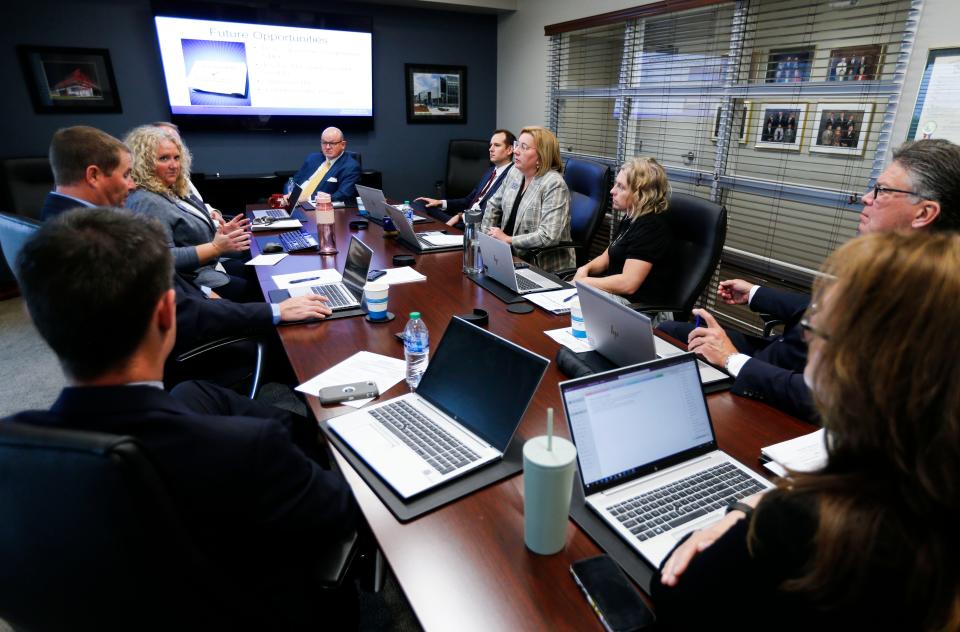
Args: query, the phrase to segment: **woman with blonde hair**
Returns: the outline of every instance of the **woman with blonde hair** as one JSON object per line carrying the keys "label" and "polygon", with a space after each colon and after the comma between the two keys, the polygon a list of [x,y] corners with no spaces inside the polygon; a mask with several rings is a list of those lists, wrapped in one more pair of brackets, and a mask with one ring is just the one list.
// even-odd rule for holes
{"label": "woman with blonde hair", "polygon": [[746,607],[737,622],[740,629],[775,626],[792,630],[875,629],[941,631],[960,630],[960,548],[960,362],[960,328],[956,327],[957,299],[960,294],[960,235],[953,233],[890,232],[865,235],[845,244],[830,257],[814,286],[813,301],[802,324],[810,345],[805,374],[826,432],[827,464],[813,473],[791,472],[772,491],[750,501],[756,510],[736,508],[717,524],[693,534],[669,556],[651,589],[661,622],[677,628],[696,629],[711,622],[736,599]]}
{"label": "woman with blonde hair", "polygon": [[614,210],[625,213],[608,247],[602,254],[578,269],[573,280],[590,285],[619,297],[627,303],[650,276],[653,270],[669,251],[673,242],[671,230],[664,217],[668,207],[669,186],[666,174],[661,165],[653,158],[633,158],[622,165],[610,192]]}
{"label": "woman with blonde hair", "polygon": [[189,195],[190,156],[177,136],[160,127],[145,125],[133,129],[124,140],[132,155],[132,177],[138,188],[127,198],[126,208],[158,219],[164,227],[174,258],[176,270],[200,285],[215,289],[218,294],[237,301],[255,300],[258,289],[236,257],[249,251],[250,236],[247,230],[248,221],[241,214],[226,223],[211,214],[202,202]]}
{"label": "woman with blonde hair", "polygon": [[556,248],[543,253],[535,260],[535,250],[553,246],[571,239],[571,222],[569,190],[562,176],[563,167],[556,136],[548,129],[537,126],[528,126],[523,129],[514,145],[514,167],[507,174],[502,184],[487,202],[481,227],[487,234],[512,245],[514,254],[548,271],[570,268],[576,264],[573,248]]}

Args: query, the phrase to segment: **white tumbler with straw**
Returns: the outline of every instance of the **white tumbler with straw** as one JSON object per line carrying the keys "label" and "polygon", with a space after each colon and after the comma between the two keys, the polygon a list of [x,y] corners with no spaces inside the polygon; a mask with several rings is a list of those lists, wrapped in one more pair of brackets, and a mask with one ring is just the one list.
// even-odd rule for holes
{"label": "white tumbler with straw", "polygon": [[547,420],[547,435],[531,438],[525,444],[523,450],[524,492],[524,538],[526,546],[535,553],[546,555],[557,553],[564,547],[571,497],[576,454],[576,448],[571,442],[563,438],[553,436],[553,409],[549,408]]}

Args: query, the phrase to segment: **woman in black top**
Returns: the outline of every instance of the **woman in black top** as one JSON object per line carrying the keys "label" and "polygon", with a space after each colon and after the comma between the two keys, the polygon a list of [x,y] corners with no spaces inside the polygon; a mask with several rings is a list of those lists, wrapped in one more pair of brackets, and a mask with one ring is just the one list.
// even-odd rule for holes
{"label": "woman in black top", "polygon": [[748,502],[757,510],[735,509],[719,522],[693,534],[674,550],[650,589],[661,622],[668,629],[703,629],[726,620],[738,629],[842,630],[865,629],[942,631],[960,629],[960,397],[959,329],[956,325],[957,299],[960,294],[960,234],[947,232],[929,234],[918,231],[869,234],[847,243],[830,257],[815,283],[812,304],[802,324],[810,348],[804,378],[813,392],[828,437],[826,466],[811,473],[792,472],[773,490]]}
{"label": "woman in black top", "polygon": [[587,284],[622,298],[625,303],[635,294],[650,275],[654,267],[668,252],[673,242],[671,231],[662,214],[667,211],[669,187],[665,171],[653,158],[634,158],[623,165],[616,177],[611,193],[614,209],[626,213],[608,247],[602,254],[578,269],[573,280]]}

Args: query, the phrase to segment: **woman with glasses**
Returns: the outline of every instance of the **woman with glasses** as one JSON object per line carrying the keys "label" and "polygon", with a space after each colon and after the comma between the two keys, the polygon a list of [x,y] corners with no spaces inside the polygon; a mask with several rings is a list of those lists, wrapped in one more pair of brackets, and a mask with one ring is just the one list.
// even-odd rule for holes
{"label": "woman with glasses", "polygon": [[498,190],[487,202],[481,228],[490,235],[512,245],[515,255],[534,264],[549,272],[576,266],[573,248],[555,248],[542,253],[535,259],[535,250],[550,247],[571,239],[571,221],[569,191],[561,174],[563,169],[557,139],[551,131],[543,127],[531,126],[523,129],[514,145],[514,169],[510,170]]}
{"label": "woman with glasses", "polygon": [[243,261],[248,255],[250,238],[247,228],[248,222],[241,213],[228,223],[211,215],[203,203],[189,195],[188,183],[191,158],[178,138],[162,128],[146,125],[131,130],[124,140],[132,155],[132,177],[138,188],[127,198],[125,208],[156,218],[164,227],[174,258],[176,269],[199,285],[211,288],[219,295],[238,301],[255,300],[260,287],[244,268]]}
{"label": "woman with glasses", "polygon": [[866,235],[847,243],[830,257],[814,287],[813,304],[803,324],[810,346],[804,377],[812,389],[827,436],[827,465],[811,473],[791,472],[770,491],[729,512],[723,520],[692,535],[674,550],[653,582],[652,593],[660,620],[668,628],[695,629],[716,623],[718,614],[738,604],[743,615],[737,621],[739,628],[836,629],[960,630],[960,542],[960,396],[959,329],[955,323],[960,284],[960,234],[949,232],[933,234],[890,232]]}
{"label": "woman with glasses", "polygon": [[610,193],[615,211],[626,213],[608,247],[602,254],[578,269],[573,280],[590,285],[616,296],[626,304],[646,281],[656,282],[656,277],[651,277],[653,269],[668,254],[673,242],[672,232],[665,219],[668,206],[669,185],[665,171],[654,158],[635,158],[622,165]]}

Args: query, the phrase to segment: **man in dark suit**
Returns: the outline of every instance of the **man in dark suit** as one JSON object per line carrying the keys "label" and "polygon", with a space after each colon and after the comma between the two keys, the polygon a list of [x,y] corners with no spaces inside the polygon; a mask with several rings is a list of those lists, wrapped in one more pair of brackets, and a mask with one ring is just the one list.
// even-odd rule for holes
{"label": "man in dark suit", "polygon": [[41,220],[45,221],[65,211],[81,206],[122,206],[127,197],[136,187],[131,177],[131,153],[121,141],[98,129],[86,125],[59,129],[53,136],[49,151],[49,158],[54,176],[55,190],[48,193],[40,213]]}
{"label": "man in dark suit", "polygon": [[[198,547],[239,586],[238,599],[254,599],[273,629],[316,629],[322,622],[334,630],[355,620],[356,612],[346,605],[357,598],[351,591],[324,594],[312,580],[313,565],[329,541],[353,529],[359,515],[351,492],[340,474],[324,469],[305,454],[318,450],[316,445],[299,447],[290,440],[295,425],[306,420],[204,383],[186,382],[168,394],[162,390],[163,365],[176,340],[175,294],[171,286],[172,259],[159,224],[113,208],[76,209],[44,224],[18,256],[21,289],[34,324],[58,357],[69,383],[49,411],[20,412],[13,421],[135,436],[159,472]],[[56,568],[37,570],[55,574]]]}
{"label": "man in dark suit", "polygon": [[463,211],[473,208],[484,210],[487,201],[497,190],[512,166],[513,154],[513,144],[516,139],[513,133],[504,129],[498,129],[492,135],[489,147],[489,154],[492,165],[482,176],[472,191],[462,198],[454,199],[436,199],[425,197],[416,198],[415,202],[422,202],[428,213],[452,226],[459,222]]}
{"label": "man in dark suit", "polygon": [[[740,279],[720,282],[718,297],[727,304],[747,304],[754,311],[769,314],[785,323],[784,334],[769,340],[723,329],[705,309],[692,310],[704,320],[704,326],[669,321],[659,327],[674,338],[688,341],[688,347],[714,364],[723,366],[736,378],[731,392],[765,401],[798,417],[813,419],[815,415],[811,396],[803,377],[807,349],[800,321],[811,303],[808,295],[761,287]],[[860,234],[894,230],[960,230],[960,146],[942,139],[908,142],[893,151],[893,161],[878,177],[874,188],[862,197],[862,209],[858,230]]]}
{"label": "man in dark suit", "polygon": [[329,127],[323,131],[321,138],[322,153],[311,153],[294,177],[294,181],[303,187],[299,202],[308,200],[318,191],[330,194],[333,202],[354,201],[357,195],[355,186],[360,178],[361,172],[360,166],[354,158],[345,152],[347,142],[341,130],[335,127]]}

